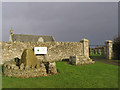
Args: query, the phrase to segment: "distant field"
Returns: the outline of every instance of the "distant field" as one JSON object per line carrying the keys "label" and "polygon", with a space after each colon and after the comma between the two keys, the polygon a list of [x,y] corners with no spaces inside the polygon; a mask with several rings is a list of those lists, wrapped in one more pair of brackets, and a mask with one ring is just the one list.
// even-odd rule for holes
{"label": "distant field", "polygon": [[[102,60],[106,60],[105,56],[97,54],[93,54],[95,55],[90,55],[90,58],[95,59],[100,61],[102,58]],[[118,63],[120,63],[120,60],[117,60],[113,58],[112,60],[108,60],[110,61]]]}
{"label": "distant field", "polygon": [[92,54],[94,55],[90,55],[90,58],[95,59],[106,59],[105,56],[97,54]]}
{"label": "distant field", "polygon": [[27,79],[13,78],[2,76],[2,87],[5,88],[117,88],[118,86],[118,67],[113,65],[106,64],[98,62],[97,62],[94,64],[85,65],[81,66],[73,66],[66,63],[68,62],[57,62],[57,68],[59,72],[57,75],[47,76],[49,77],[41,77],[31,78]]}

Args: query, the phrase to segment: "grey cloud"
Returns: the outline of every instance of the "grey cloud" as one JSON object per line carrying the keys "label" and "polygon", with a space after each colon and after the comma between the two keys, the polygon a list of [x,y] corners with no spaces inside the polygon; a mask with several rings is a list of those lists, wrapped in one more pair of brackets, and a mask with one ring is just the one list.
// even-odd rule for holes
{"label": "grey cloud", "polygon": [[79,40],[83,38],[87,38],[90,40],[90,44],[103,44],[106,39],[112,39],[118,32],[117,27],[118,21],[117,23],[118,18],[117,3],[97,3],[93,2],[87,3],[80,3],[82,2],[76,3],[41,3],[43,2],[35,3],[28,3],[23,2],[25,3],[3,3],[3,40],[6,41],[8,40],[9,36],[9,34],[10,26],[13,25],[13,28],[15,33],[29,34],[51,35],[53,35],[57,41],[81,41]]}

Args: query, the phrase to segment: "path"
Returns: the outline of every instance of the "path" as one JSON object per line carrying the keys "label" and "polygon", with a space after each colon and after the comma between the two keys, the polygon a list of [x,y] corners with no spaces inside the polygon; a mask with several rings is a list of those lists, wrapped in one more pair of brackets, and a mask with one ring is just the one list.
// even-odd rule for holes
{"label": "path", "polygon": [[100,59],[93,59],[91,60],[102,62],[108,64],[117,65],[115,66],[120,66],[120,61],[119,63],[112,60]]}

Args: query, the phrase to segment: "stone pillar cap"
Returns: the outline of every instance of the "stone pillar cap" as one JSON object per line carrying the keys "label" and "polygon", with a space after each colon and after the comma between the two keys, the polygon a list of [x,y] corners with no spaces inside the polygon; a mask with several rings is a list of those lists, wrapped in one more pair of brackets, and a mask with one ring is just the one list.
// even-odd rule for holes
{"label": "stone pillar cap", "polygon": [[113,42],[111,40],[107,40],[104,42],[111,43]]}
{"label": "stone pillar cap", "polygon": [[84,38],[85,39],[79,40],[82,42],[89,42],[89,40]]}

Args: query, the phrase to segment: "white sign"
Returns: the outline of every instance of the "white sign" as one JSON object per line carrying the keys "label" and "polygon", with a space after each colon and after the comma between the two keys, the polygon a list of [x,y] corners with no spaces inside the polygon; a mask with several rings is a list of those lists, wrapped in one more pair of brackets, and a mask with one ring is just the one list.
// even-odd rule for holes
{"label": "white sign", "polygon": [[47,47],[34,47],[34,53],[37,54],[47,54]]}

